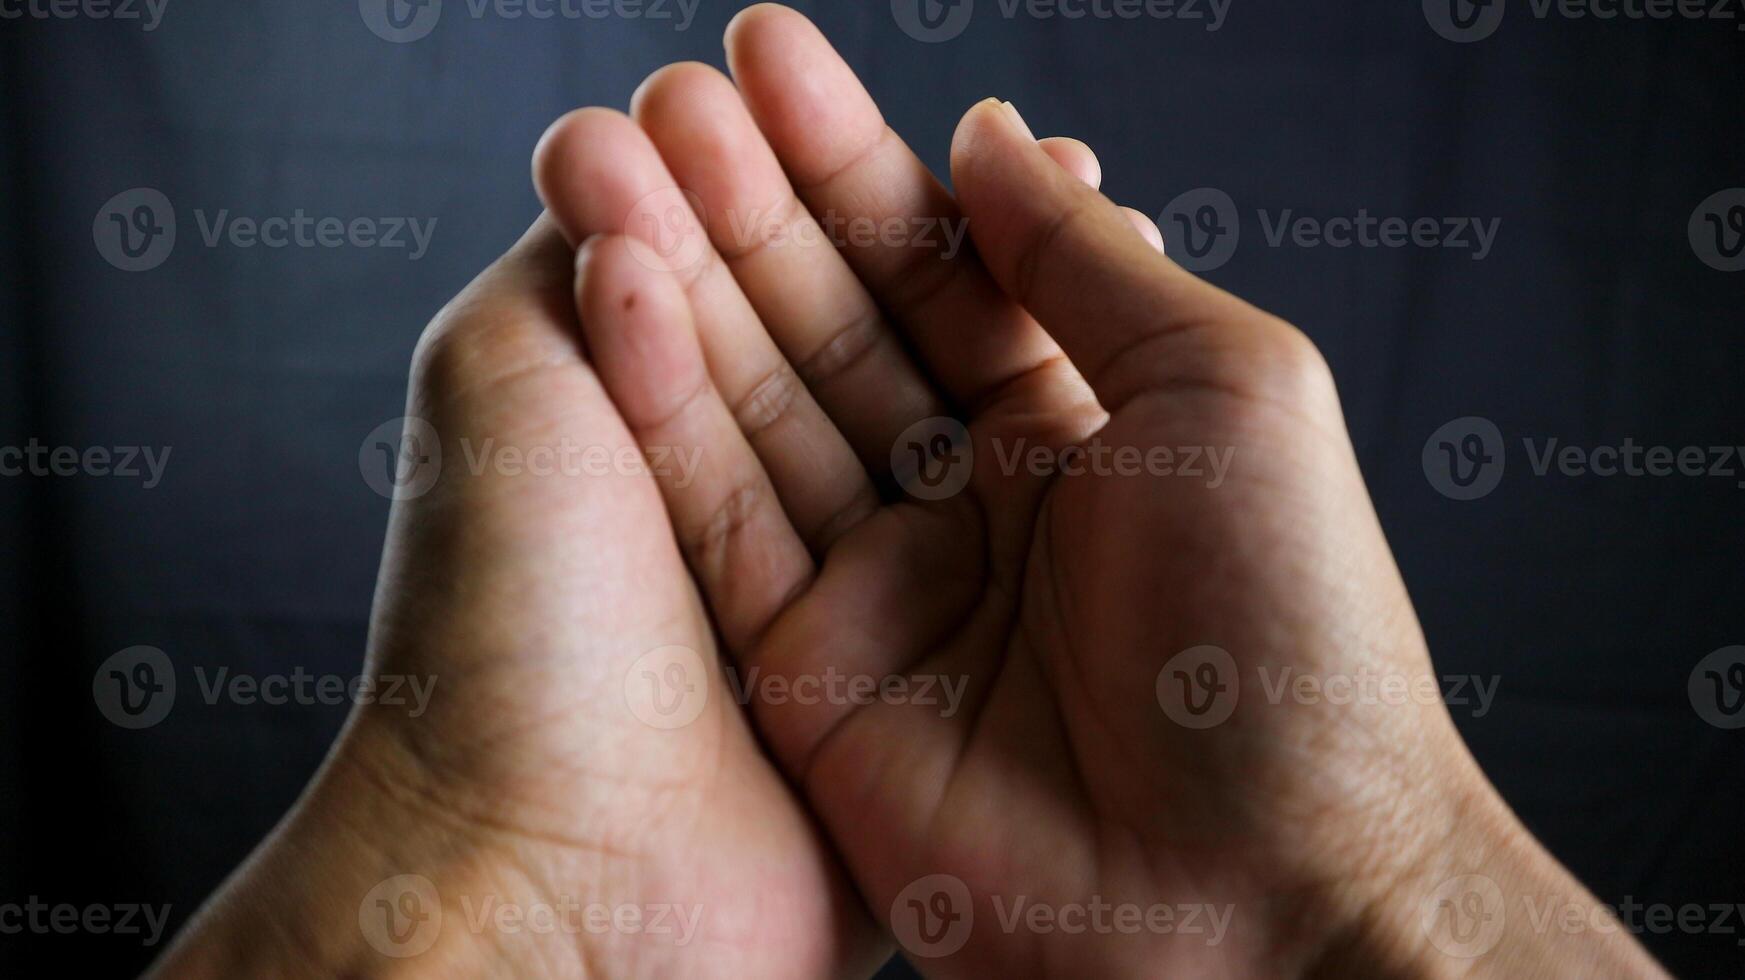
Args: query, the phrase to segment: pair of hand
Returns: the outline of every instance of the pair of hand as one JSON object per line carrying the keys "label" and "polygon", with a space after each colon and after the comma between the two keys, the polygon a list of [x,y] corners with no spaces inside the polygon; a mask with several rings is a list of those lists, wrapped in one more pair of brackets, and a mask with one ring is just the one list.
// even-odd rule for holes
{"label": "pair of hand", "polygon": [[[1648,959],[1621,936],[1530,935],[1519,914],[1436,924],[1439,903],[1529,893],[1593,902],[1521,829],[1466,753],[1439,699],[1268,697],[1285,678],[1381,677],[1416,690],[1434,677],[1418,624],[1365,492],[1327,368],[1299,331],[1178,269],[1151,223],[1100,195],[1096,158],[1074,140],[1036,141],[1012,107],[989,100],[968,110],[952,143],[952,196],[889,128],[846,64],[801,15],[765,5],[739,15],[726,35],[733,80],[695,63],[660,70],[638,90],[631,115],[586,108],[555,123],[535,153],[535,179],[549,213],[438,316],[418,346],[408,411],[438,434],[445,464],[429,492],[395,504],[372,625],[370,670],[437,679],[427,714],[361,707],[297,810],[163,963],[164,972],[461,975],[809,977],[870,974],[898,941],[929,975],[1235,976],[1504,973],[1591,967],[1653,974]],[[540,454],[615,461],[603,471],[468,464]],[[570,909],[547,929],[525,911]],[[946,254],[965,222],[974,246]]]}

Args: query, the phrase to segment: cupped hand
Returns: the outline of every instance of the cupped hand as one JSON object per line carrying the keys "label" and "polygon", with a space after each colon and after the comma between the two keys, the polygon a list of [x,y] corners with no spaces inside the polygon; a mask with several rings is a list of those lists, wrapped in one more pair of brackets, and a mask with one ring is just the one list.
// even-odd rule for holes
{"label": "cupped hand", "polygon": [[651,471],[689,463],[645,457],[603,389],[581,346],[572,289],[574,252],[545,217],[442,311],[424,334],[415,358],[397,488],[373,616],[368,671],[382,683],[414,681],[431,694],[423,711],[378,702],[356,710],[330,759],[296,810],[160,964],[162,976],[369,976],[778,977],[869,976],[889,950],[809,816],[756,742],[745,714],[726,699],[677,704],[651,696],[647,683],[674,664],[716,658],[713,628],[677,548]]}
{"label": "cupped hand", "polygon": [[[675,533],[724,643],[725,665],[683,679],[746,704],[773,756],[816,812],[869,904],[915,958],[940,975],[1259,975],[1471,965],[1441,950],[1421,914],[1442,881],[1465,874],[1562,882],[1561,872],[1518,827],[1463,747],[1439,698],[1423,637],[1364,489],[1327,366],[1299,330],[1187,274],[1162,254],[1155,228],[1103,198],[1081,154],[1039,145],[1012,107],[989,100],[966,115],[951,148],[955,201],[890,129],[848,68],[804,17],[763,5],[738,16],[727,37],[735,84],[703,65],[676,65],[643,84],[629,117],[586,109],[555,124],[537,152],[536,179],[550,210],[580,249],[580,320],[599,374],[636,440],[647,449],[701,448],[695,478],[658,480]],[[1318,690],[1349,682],[1383,694],[1354,700],[1302,695],[1303,678]],[[947,231],[966,225],[975,248],[952,249]]]}

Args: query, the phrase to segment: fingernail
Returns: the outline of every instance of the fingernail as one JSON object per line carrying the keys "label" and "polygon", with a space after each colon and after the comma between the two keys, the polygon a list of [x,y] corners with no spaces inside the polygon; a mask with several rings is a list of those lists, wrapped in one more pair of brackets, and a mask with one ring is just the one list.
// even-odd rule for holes
{"label": "fingernail", "polygon": [[1036,141],[1035,136],[1013,103],[1005,100],[1001,104],[1010,121],[1021,134],[1032,142]]}

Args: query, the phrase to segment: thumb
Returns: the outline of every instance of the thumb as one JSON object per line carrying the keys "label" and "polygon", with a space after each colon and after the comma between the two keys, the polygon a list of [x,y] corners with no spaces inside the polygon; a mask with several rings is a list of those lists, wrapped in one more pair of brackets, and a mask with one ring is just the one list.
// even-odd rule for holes
{"label": "thumb", "polygon": [[989,99],[972,107],[959,124],[950,152],[953,186],[979,254],[998,283],[1043,325],[1090,382],[1104,408],[1112,413],[1139,394],[1181,384],[1251,386],[1272,376],[1269,367],[1283,367],[1296,374],[1325,369],[1311,343],[1293,327],[1194,276],[1157,251],[1114,203],[1058,165],[1036,144],[1014,106]]}

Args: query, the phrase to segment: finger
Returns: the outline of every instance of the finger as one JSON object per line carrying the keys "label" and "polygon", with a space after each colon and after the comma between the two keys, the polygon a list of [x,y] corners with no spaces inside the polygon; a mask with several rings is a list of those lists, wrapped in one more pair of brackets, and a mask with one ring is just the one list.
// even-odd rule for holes
{"label": "finger", "polygon": [[1100,187],[1102,176],[1101,165],[1093,150],[1082,141],[1069,137],[1049,137],[1038,141],[1043,150],[1062,167],[1088,185],[1094,188]]}
{"label": "finger", "polygon": [[[878,227],[906,228],[914,237],[898,245],[849,243],[842,253],[871,292],[902,326],[929,371],[957,403],[974,413],[1018,389],[1031,394],[1057,389],[1080,397],[1058,345],[996,287],[974,256],[951,244],[938,248],[942,236],[963,236],[964,220],[952,198],[903,141],[893,133],[850,68],[804,15],[772,4],[759,4],[737,14],[726,32],[728,61],[748,107],[811,213]],[[1065,386],[1014,383],[1038,373]]]}
{"label": "finger", "polygon": [[577,305],[589,348],[606,389],[647,456],[663,453],[696,466],[689,474],[684,465],[654,468],[679,545],[710,605],[729,650],[747,651],[783,607],[813,576],[813,561],[779,502],[774,487],[714,385],[697,338],[689,300],[674,277],[639,260],[625,236],[605,235],[586,240],[575,265]]}
{"label": "finger", "polygon": [[692,63],[671,66],[649,77],[634,97],[632,113],[653,141],[680,185],[697,196],[709,237],[779,347],[868,469],[880,474],[889,467],[890,448],[904,430],[920,420],[946,414],[944,404],[834,244],[837,232],[826,231],[801,203],[731,82],[713,67]]}
{"label": "finger", "polygon": [[1161,231],[1151,217],[1142,212],[1132,208],[1123,206],[1120,210],[1125,214],[1133,226],[1147,242],[1160,252],[1166,252],[1164,240]]}
{"label": "finger", "polygon": [[536,183],[552,214],[575,242],[597,233],[628,233],[637,255],[650,265],[671,269],[690,298],[705,359],[719,393],[757,453],[800,534],[819,552],[878,506],[878,496],[854,452],[777,349],[729,271],[710,246],[694,212],[644,131],[625,115],[602,109],[583,109],[561,118],[544,136],[535,155]]}
{"label": "finger", "polygon": [[[1064,172],[1037,148],[1014,108],[989,99],[971,108],[959,126],[951,148],[953,181],[979,251],[994,277],[1057,338],[1111,414],[1135,395],[1206,368],[1208,361],[1247,347],[1254,335],[1296,331],[1180,268],[1132,232],[1132,222],[1111,201]],[[1302,338],[1283,344],[1265,344],[1266,349],[1286,352]]]}

